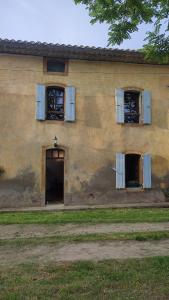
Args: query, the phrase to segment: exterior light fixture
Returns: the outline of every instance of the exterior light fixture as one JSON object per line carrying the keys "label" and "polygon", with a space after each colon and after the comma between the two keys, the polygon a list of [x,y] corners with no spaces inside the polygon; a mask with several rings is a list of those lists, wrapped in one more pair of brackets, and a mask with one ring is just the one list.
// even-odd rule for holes
{"label": "exterior light fixture", "polygon": [[56,136],[55,137],[53,140],[54,140],[54,147],[57,147],[58,146],[57,141],[58,140]]}

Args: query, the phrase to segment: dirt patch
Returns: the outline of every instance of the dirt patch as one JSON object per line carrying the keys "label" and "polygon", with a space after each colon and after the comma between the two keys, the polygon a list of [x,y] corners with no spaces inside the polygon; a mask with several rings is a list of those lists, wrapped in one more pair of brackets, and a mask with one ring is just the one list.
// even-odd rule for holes
{"label": "dirt patch", "polygon": [[0,225],[0,239],[26,238],[51,236],[60,235],[78,234],[103,233],[126,232],[138,232],[142,231],[146,232],[157,231],[169,231],[169,221],[164,223],[144,223],[122,224],[107,224],[85,225],[87,224],[81,225],[72,224],[62,225]]}
{"label": "dirt patch", "polygon": [[30,246],[22,247],[17,248],[17,252],[14,247],[4,246],[0,247],[0,265],[11,265],[30,262],[42,263],[53,262],[73,261],[84,260],[92,260],[97,261],[107,259],[115,259],[138,258],[156,256],[163,256],[168,255],[169,251],[169,240],[164,240],[162,241],[147,242],[127,241],[96,242],[76,243],[63,243],[55,245],[43,245],[34,247]]}
{"label": "dirt patch", "polygon": [[[53,245],[45,243],[37,246],[29,245],[16,247],[15,245],[11,246],[5,245],[0,247],[0,265],[17,264],[31,262],[41,263],[69,261],[86,260],[92,260],[96,261],[106,259],[114,259],[137,258],[152,256],[159,256],[168,255],[169,251],[169,238],[168,240],[154,241],[102,241],[77,243],[73,243],[64,242]],[[59,235],[94,233],[132,232],[144,231],[145,232],[169,230],[169,222],[164,223],[149,223],[127,224],[104,224],[88,225],[84,224],[83,226],[78,224],[56,225],[0,225],[0,239],[15,239],[20,238],[43,237]]]}

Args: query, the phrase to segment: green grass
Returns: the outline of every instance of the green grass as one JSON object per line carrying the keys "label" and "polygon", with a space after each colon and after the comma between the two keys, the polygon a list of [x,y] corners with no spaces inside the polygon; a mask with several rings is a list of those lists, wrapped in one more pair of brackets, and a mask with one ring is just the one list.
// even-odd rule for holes
{"label": "green grass", "polygon": [[124,233],[126,232],[120,233],[115,233],[99,234],[95,233],[91,234],[80,234],[64,235],[60,235],[45,237],[24,238],[10,239],[0,240],[0,246],[4,246],[7,245],[11,247],[20,247],[28,245],[36,246],[41,245],[52,244],[56,244],[60,242],[84,242],[103,241],[122,240],[127,241],[125,240],[146,241],[153,241],[165,239],[169,239],[169,231],[155,231],[153,232],[138,232]]}
{"label": "green grass", "polygon": [[[126,300],[130,299],[139,300],[147,299],[152,300],[169,300],[169,257],[152,257],[154,258],[136,259],[131,259],[119,261],[111,260],[98,262],[84,261],[73,263],[62,263],[37,264],[5,265],[0,267],[0,299],[7,300],[85,300]],[[65,224],[69,223],[80,224],[114,223],[149,222],[160,222],[169,221],[169,209],[161,209],[157,208],[151,209],[105,209],[74,211],[50,212],[32,212],[0,213],[0,224]],[[30,238],[19,238],[8,240],[0,240],[0,245],[5,252],[8,247],[12,247],[14,254],[18,247],[31,246],[36,246],[46,244],[56,244],[62,242],[68,243],[73,242],[99,241],[122,240],[135,240],[140,241],[165,239],[169,238],[169,231],[158,231],[156,232],[143,232],[95,234],[61,235],[48,237]]]}
{"label": "green grass", "polygon": [[110,260],[95,263],[91,261],[62,264],[63,265],[54,263],[46,265],[32,264],[24,264],[16,266],[1,266],[0,271],[0,299],[7,300],[24,300],[28,299],[35,300],[92,300],[139,300],[147,299],[152,300],[169,300],[169,257],[153,257],[155,258],[136,259],[132,259],[120,261]]}
{"label": "green grass", "polygon": [[103,223],[113,223],[150,222],[162,222],[169,221],[169,208],[153,208],[151,209],[147,208],[141,209],[137,209],[131,208],[133,209],[102,209],[88,210],[72,211],[50,212],[7,212],[9,213],[3,212],[0,213],[0,224],[61,224],[72,223],[81,224],[88,223],[92,224]]}

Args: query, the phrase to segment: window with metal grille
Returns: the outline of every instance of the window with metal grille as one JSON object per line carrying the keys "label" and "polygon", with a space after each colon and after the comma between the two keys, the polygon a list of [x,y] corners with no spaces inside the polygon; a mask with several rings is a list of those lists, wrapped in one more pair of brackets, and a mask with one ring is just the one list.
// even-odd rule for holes
{"label": "window with metal grille", "polygon": [[136,91],[125,91],[124,96],[124,122],[127,123],[139,123],[140,119],[140,112],[139,105],[140,107],[139,101],[140,97],[140,93]]}
{"label": "window with metal grille", "polygon": [[46,91],[47,105],[47,116],[46,116],[48,120],[64,120],[64,89],[60,87],[50,86],[51,87],[47,87]]}

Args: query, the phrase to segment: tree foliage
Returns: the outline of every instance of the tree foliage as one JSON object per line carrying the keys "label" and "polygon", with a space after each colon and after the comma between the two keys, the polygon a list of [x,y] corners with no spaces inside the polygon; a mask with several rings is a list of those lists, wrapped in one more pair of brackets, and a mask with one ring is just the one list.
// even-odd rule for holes
{"label": "tree foliage", "polygon": [[91,23],[93,24],[97,22],[109,24],[108,39],[108,45],[119,45],[125,40],[131,38],[131,34],[139,30],[139,25],[146,24],[152,24],[153,30],[146,33],[145,44],[142,50],[145,54],[146,58],[152,60],[156,61],[160,63],[169,63],[169,0],[127,0],[74,0],[76,4],[84,4],[89,11],[89,14],[91,18]]}

